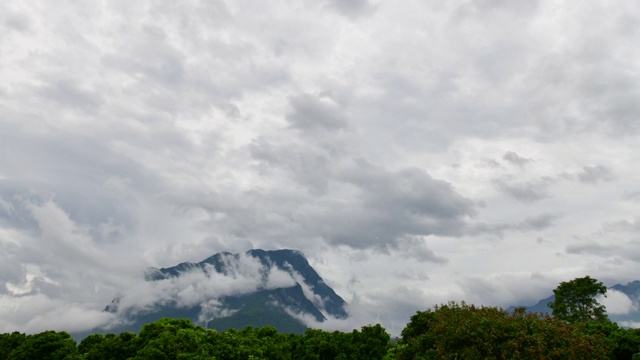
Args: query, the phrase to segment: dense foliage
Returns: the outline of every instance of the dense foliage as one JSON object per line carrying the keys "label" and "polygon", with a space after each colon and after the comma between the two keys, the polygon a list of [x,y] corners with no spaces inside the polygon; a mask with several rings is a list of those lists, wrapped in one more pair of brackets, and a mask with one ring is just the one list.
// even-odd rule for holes
{"label": "dense foliage", "polygon": [[[145,325],[139,333],[125,332],[118,334],[91,334],[78,344],[65,332],[47,331],[29,336],[18,332],[0,334],[0,360],[42,359],[69,360],[245,360],[255,359],[282,360],[412,360],[439,359],[593,359],[640,360],[640,329],[624,329],[607,319],[602,306],[592,302],[594,292],[602,294],[599,283],[590,281],[586,285],[582,282],[561,283],[560,289],[565,292],[564,302],[571,309],[603,311],[600,315],[570,318],[528,313],[522,307],[511,312],[494,307],[482,307],[452,302],[424,311],[418,311],[402,331],[402,338],[392,341],[384,328],[378,324],[347,332],[308,329],[302,334],[279,333],[273,326],[253,327],[249,326],[239,330],[232,329],[222,332],[197,326],[187,319],[165,318]],[[584,292],[592,295],[583,297]]]}
{"label": "dense foliage", "polygon": [[519,309],[510,313],[498,308],[449,303],[429,310],[417,312],[403,330],[401,339],[393,342],[384,328],[379,325],[364,326],[358,331],[346,332],[309,329],[302,335],[279,333],[274,327],[268,326],[220,332],[194,325],[190,320],[165,318],[146,325],[138,334],[127,332],[119,334],[91,334],[76,345],[68,333],[49,331],[33,335],[14,332],[0,335],[0,360],[34,359],[79,360],[149,360],[153,359],[200,360],[208,359],[225,360],[248,359],[299,360],[362,360],[483,359],[638,359],[640,350],[640,329],[622,329],[613,322],[591,322],[583,324],[573,324],[544,315],[531,314]]}
{"label": "dense foliage", "polygon": [[522,308],[510,313],[496,307],[480,307],[464,304],[450,303],[437,307],[433,310],[421,311],[414,315],[402,333],[403,338],[400,344],[399,359],[609,359],[609,349],[603,335],[586,333],[581,326],[575,326],[548,316],[525,312]]}
{"label": "dense foliage", "polygon": [[194,325],[189,319],[164,319],[145,325],[138,335],[130,332],[118,334],[93,334],[85,338],[77,345],[66,332],[48,331],[33,335],[25,335],[20,333],[0,334],[0,360],[34,359],[77,360],[174,360],[202,360],[206,359],[227,360],[248,359],[298,360],[359,359],[366,360],[381,359],[386,354],[390,336],[381,325],[366,326],[348,333],[336,331],[330,332],[310,328],[302,335],[278,333],[274,327],[268,326],[258,328],[248,327],[241,330],[230,329],[224,332],[220,332]]}

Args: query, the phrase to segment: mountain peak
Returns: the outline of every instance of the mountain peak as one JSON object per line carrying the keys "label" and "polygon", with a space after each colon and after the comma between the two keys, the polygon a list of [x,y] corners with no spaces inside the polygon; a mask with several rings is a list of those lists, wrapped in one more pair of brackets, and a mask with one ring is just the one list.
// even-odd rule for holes
{"label": "mountain peak", "polygon": [[284,323],[282,331],[297,332],[304,331],[305,326],[301,323],[300,316],[305,316],[320,322],[330,317],[337,318],[347,318],[344,300],[331,289],[309,263],[302,252],[290,249],[272,250],[253,249],[243,253],[234,254],[227,252],[217,253],[197,263],[185,262],[166,268],[151,268],[145,275],[146,285],[152,292],[157,290],[161,297],[139,309],[131,309],[126,313],[126,301],[118,299],[107,309],[113,312],[121,312],[128,315],[133,314],[134,321],[141,318],[147,321],[167,315],[189,317],[195,322],[221,330],[229,327],[262,326],[266,318],[273,322]]}

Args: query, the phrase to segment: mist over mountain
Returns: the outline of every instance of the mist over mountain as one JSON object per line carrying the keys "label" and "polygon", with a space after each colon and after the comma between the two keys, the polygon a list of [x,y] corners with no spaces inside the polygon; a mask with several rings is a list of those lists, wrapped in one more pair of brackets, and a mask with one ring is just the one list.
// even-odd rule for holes
{"label": "mist over mountain", "polygon": [[302,333],[307,327],[306,322],[323,322],[329,318],[343,319],[348,316],[345,302],[320,276],[310,265],[302,253],[294,250],[277,250],[269,251],[254,249],[242,254],[218,253],[198,263],[185,262],[168,268],[150,268],[145,275],[145,281],[126,294],[117,297],[104,310],[117,316],[118,321],[110,331],[137,331],[145,324],[164,317],[185,317],[201,325],[222,331],[231,328],[239,329],[248,326],[272,325],[282,332]]}
{"label": "mist over mountain", "polygon": [[[149,268],[138,283],[117,296],[103,309],[113,320],[100,328],[73,336],[80,338],[95,331],[106,332],[139,331],[143,325],[164,317],[187,318],[200,325],[222,331],[232,328],[241,329],[247,326],[258,327],[271,324],[281,332],[302,333],[309,327],[317,327],[328,320],[343,320],[349,317],[346,302],[328,285],[309,263],[302,252],[294,250],[265,250],[256,249],[241,253],[220,252],[198,262],[184,262],[167,268]],[[618,284],[609,288],[606,298],[601,299],[611,319],[626,327],[637,327],[640,323],[640,280],[623,285]],[[549,296],[526,308],[531,312],[551,312],[547,305],[554,297]],[[427,304],[422,308],[416,308],[415,311],[429,308]]]}

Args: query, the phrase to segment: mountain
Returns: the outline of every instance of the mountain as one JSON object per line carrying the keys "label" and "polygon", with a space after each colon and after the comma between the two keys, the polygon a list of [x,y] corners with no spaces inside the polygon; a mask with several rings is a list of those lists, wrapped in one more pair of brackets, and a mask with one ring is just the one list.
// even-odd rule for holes
{"label": "mountain", "polygon": [[240,329],[250,325],[254,326],[273,325],[281,332],[302,333],[307,329],[302,319],[321,322],[331,318],[347,318],[346,302],[329,287],[312,267],[301,252],[293,250],[277,250],[269,251],[254,249],[243,254],[219,253],[197,263],[186,262],[167,268],[152,268],[147,271],[144,281],[138,289],[115,299],[105,309],[121,318],[121,324],[108,330],[112,332],[125,331],[138,331],[145,324],[164,317],[185,317],[198,324],[221,331],[231,328]]}
{"label": "mountain", "polygon": [[[552,310],[548,307],[548,303],[553,301],[556,297],[554,295],[550,295],[552,296],[539,300],[535,305],[527,306],[520,306],[525,308],[528,312],[542,313],[546,313],[551,314]],[[506,310],[512,311],[515,307],[513,306],[509,308]]]}
{"label": "mountain", "polygon": [[[607,309],[610,319],[624,326],[636,328],[640,326],[640,281],[635,280],[624,285],[618,284],[609,288],[608,294],[611,298],[611,290],[614,290],[623,294],[628,298],[627,302],[622,304],[622,309],[616,309],[616,313],[612,312],[613,309]],[[624,311],[625,307],[629,311]]]}
{"label": "mountain", "polygon": [[[607,295],[607,299],[602,300],[601,303],[605,304],[609,318],[622,326],[633,327],[640,325],[640,281],[632,281],[625,285],[617,284],[608,288]],[[548,297],[539,301],[535,305],[525,306],[527,312],[547,313],[551,314],[552,311],[547,304],[555,299],[554,294]],[[506,310],[512,311],[515,307],[511,307]]]}

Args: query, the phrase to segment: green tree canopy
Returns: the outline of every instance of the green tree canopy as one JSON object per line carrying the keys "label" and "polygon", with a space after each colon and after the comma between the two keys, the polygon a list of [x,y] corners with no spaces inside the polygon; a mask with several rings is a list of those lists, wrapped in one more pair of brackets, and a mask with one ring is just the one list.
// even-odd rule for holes
{"label": "green tree canopy", "polygon": [[62,360],[71,358],[79,353],[75,342],[67,332],[46,331],[41,333],[28,336],[22,341],[20,345],[8,355],[8,360],[31,360],[36,359],[49,360]]}
{"label": "green tree canopy", "polygon": [[431,310],[417,312],[402,332],[402,338],[393,352],[398,360],[431,359],[609,359],[610,351],[601,336],[585,334],[581,327],[543,315],[528,313],[522,308],[509,312],[493,307],[479,307],[451,302],[445,305],[438,306]]}
{"label": "green tree canopy", "polygon": [[567,321],[571,323],[597,321],[608,321],[605,306],[598,302],[597,297],[601,295],[606,297],[607,288],[603,283],[589,276],[586,276],[566,282],[561,282],[554,291],[555,299],[547,305],[552,309],[553,318]]}

